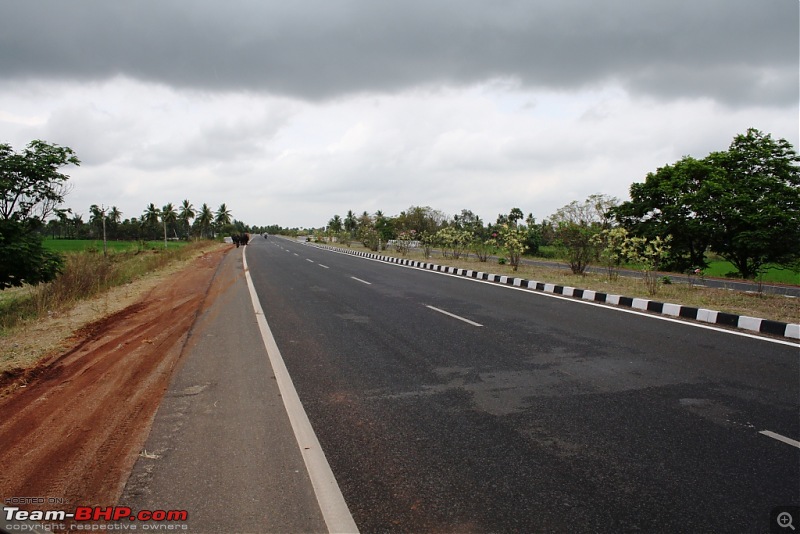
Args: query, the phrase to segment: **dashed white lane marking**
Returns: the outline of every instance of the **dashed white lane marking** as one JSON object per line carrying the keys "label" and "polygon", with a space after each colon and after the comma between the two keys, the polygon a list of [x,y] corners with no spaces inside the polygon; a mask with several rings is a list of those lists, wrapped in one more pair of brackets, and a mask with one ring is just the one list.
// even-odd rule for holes
{"label": "dashed white lane marking", "polygon": [[768,430],[764,430],[759,432],[761,434],[772,438],[800,449],[800,442]]}
{"label": "dashed white lane marking", "polygon": [[306,258],[306,261],[313,263],[315,263],[313,260]]}
{"label": "dashed white lane marking", "polygon": [[320,248],[320,250],[324,250],[338,254],[391,266],[454,278],[475,283],[480,283],[503,289],[524,292],[530,295],[557,299],[582,305],[590,306],[609,311],[637,315],[644,318],[669,322],[688,327],[710,330],[725,334],[738,336],[766,342],[794,347],[800,346],[796,341],[789,341],[721,328],[707,324],[691,322],[684,320],[647,313],[621,307],[604,304],[557,294],[535,291],[525,288],[478,279],[446,272],[437,271],[415,266],[389,262],[377,259]]}
{"label": "dashed white lane marking", "polygon": [[477,327],[482,327],[483,325],[470,320],[452,313],[446,311],[429,305],[425,306],[430,309],[446,315]]}
{"label": "dashed white lane marking", "polygon": [[299,257],[299,254],[297,253],[293,253],[294,255]]}
{"label": "dashed white lane marking", "polygon": [[331,533],[349,532],[357,533],[358,529],[354,521],[316,435],[300,400],[281,354],[270,329],[253,284],[247,264],[245,252],[243,255],[243,266],[247,283],[261,335],[292,427],[303,458],[326,525]]}
{"label": "dashed white lane marking", "polygon": [[356,277],[351,276],[351,278],[355,280],[368,285],[372,285],[372,283],[358,278]]}
{"label": "dashed white lane marking", "polygon": [[317,264],[321,267],[327,269],[329,269],[329,267],[325,265],[321,264]]}

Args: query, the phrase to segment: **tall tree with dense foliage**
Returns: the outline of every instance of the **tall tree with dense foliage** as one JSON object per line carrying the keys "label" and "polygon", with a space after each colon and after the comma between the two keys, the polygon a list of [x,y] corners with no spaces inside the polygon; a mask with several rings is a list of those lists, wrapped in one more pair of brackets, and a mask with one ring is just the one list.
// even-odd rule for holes
{"label": "tall tree with dense foliage", "polygon": [[687,156],[672,165],[666,165],[647,175],[644,183],[633,183],[630,188],[631,199],[612,209],[613,215],[622,226],[635,236],[651,239],[672,234],[673,240],[664,267],[671,270],[680,271],[706,266],[705,255],[711,238],[710,229],[697,209],[704,193],[704,185],[716,170],[708,161],[695,159]]}
{"label": "tall tree with dense foliage", "polygon": [[785,139],[773,140],[770,135],[751,128],[744,134],[737,135],[727,151],[711,153],[707,159],[718,171],[710,174],[697,207],[702,214],[703,223],[710,227],[710,248],[735,266],[743,278],[754,278],[769,263],[796,268],[800,260],[800,158]]}
{"label": "tall tree with dense foliage", "polygon": [[21,285],[25,283],[34,284],[51,280],[57,276],[62,264],[61,257],[43,248],[41,236],[38,232],[43,226],[47,218],[63,200],[68,191],[67,181],[69,177],[59,169],[68,165],[79,165],[80,161],[69,148],[34,140],[20,153],[15,152],[9,144],[0,144],[0,258],[0,289]]}
{"label": "tall tree with dense foliage", "polygon": [[649,239],[673,235],[667,266],[675,270],[705,265],[705,254],[708,249],[730,261],[744,278],[751,278],[759,274],[768,263],[796,269],[800,258],[800,160],[791,145],[783,139],[775,140],[769,135],[751,128],[745,134],[737,135],[727,151],[715,152],[700,160],[688,157],[649,174],[644,182],[631,185],[631,199],[612,211],[615,217],[631,234]]}

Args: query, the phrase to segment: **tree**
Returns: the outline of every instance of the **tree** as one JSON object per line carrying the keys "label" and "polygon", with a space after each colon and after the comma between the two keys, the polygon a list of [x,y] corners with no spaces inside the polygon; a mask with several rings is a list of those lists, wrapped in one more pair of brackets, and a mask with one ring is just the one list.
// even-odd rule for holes
{"label": "tree", "polygon": [[47,143],[39,140],[33,140],[22,153],[15,153],[9,144],[0,144],[0,218],[22,222],[35,220],[42,224],[70,191],[66,184],[69,177],[58,170],[67,165],[80,165],[80,161],[70,148]]}
{"label": "tree", "polygon": [[710,248],[736,267],[743,278],[752,278],[760,274],[766,265],[772,263],[795,269],[800,260],[800,158],[785,139],[773,140],[770,135],[751,128],[744,134],[737,135],[726,152],[711,153],[707,159],[719,172],[712,173],[704,185],[697,207],[704,224],[710,227]]}
{"label": "tree", "polygon": [[59,170],[66,165],[80,165],[79,161],[70,148],[51,144],[38,140],[33,140],[22,153],[15,153],[9,144],[0,144],[0,259],[0,289],[21,285],[25,283],[36,284],[54,279],[58,274],[63,264],[62,257],[45,249],[39,231],[49,216],[63,200],[69,189],[67,185],[68,176]]}
{"label": "tree", "polygon": [[610,210],[619,203],[616,198],[604,195],[597,194],[589,196],[583,203],[575,201],[561,208],[550,218],[554,226],[555,241],[563,251],[574,274],[583,274],[587,266],[597,258],[599,249],[594,236],[604,229],[611,227]]}
{"label": "tree", "polygon": [[118,233],[118,227],[121,221],[122,213],[116,206],[112,206],[111,210],[107,213],[107,221],[109,224],[112,238],[118,238],[117,231]]}
{"label": "tree", "polygon": [[160,215],[161,221],[163,226],[164,236],[164,240],[165,248],[167,248],[167,234],[168,226],[174,226],[177,222],[177,214],[174,207],[171,202],[162,207]]}
{"label": "tree", "polygon": [[428,207],[411,206],[408,210],[401,212],[396,219],[395,226],[398,231],[406,231],[415,230],[418,235],[423,234],[433,236],[440,229],[444,226],[447,218],[442,212]]}
{"label": "tree", "polygon": [[90,213],[90,217],[89,222],[95,232],[95,236],[103,236],[103,228],[105,217],[104,210],[94,203],[89,209]]}
{"label": "tree", "polygon": [[612,213],[621,226],[635,236],[649,239],[669,235],[673,236],[669,255],[665,262],[665,267],[678,272],[706,266],[705,255],[711,238],[709,225],[705,224],[698,210],[699,205],[703,200],[704,190],[708,181],[716,171],[710,162],[686,156],[674,164],[665,166],[647,175],[644,183],[633,183],[630,188],[631,199],[612,209]]}
{"label": "tree", "polygon": [[381,247],[385,247],[388,241],[396,237],[395,226],[395,221],[392,219],[385,216],[381,210],[375,212],[374,225],[375,229],[378,233],[381,245]]}
{"label": "tree", "polygon": [[214,216],[212,211],[205,202],[202,206],[195,222],[198,226],[200,231],[201,236],[210,236],[211,227],[214,221]]}
{"label": "tree", "polygon": [[178,214],[178,219],[181,221],[182,231],[185,237],[188,239],[190,228],[191,227],[190,222],[196,215],[193,205],[190,203],[188,199],[184,199],[180,207],[180,210]]}
{"label": "tree", "polygon": [[343,223],[341,218],[339,215],[335,215],[328,223],[328,227],[330,231],[336,234],[340,233],[343,227]]}
{"label": "tree", "polygon": [[214,221],[219,227],[230,224],[231,222],[231,211],[227,208],[225,202],[218,207]]}
{"label": "tree", "polygon": [[358,227],[358,221],[354,214],[352,210],[348,210],[348,211],[343,223],[345,231],[349,233],[352,237],[354,235],[356,230]]}
{"label": "tree", "polygon": [[157,239],[161,213],[156,207],[154,203],[150,203],[145,210],[142,216],[141,220],[143,232],[147,239]]}
{"label": "tree", "polygon": [[731,262],[743,278],[751,278],[759,274],[770,263],[795,269],[800,261],[800,185],[799,158],[789,143],[782,139],[776,141],[752,127],[746,134],[737,135],[727,151],[712,153],[702,160],[685,157],[673,165],[668,165],[648,175],[644,183],[631,185],[631,200],[612,210],[614,216],[632,235],[651,239],[673,235],[667,267],[684,270],[705,265],[705,252],[709,249]]}
{"label": "tree", "polygon": [[523,226],[518,226],[509,218],[509,222],[500,223],[497,229],[496,243],[503,249],[507,255],[513,271],[517,271],[521,258],[527,247],[525,243],[527,236],[527,229]]}

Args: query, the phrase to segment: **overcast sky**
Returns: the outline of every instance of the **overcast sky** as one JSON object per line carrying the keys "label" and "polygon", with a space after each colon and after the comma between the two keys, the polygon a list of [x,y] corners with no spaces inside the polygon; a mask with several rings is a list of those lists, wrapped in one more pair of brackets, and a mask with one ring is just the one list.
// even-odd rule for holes
{"label": "overcast sky", "polygon": [[251,225],[324,226],[334,214],[380,210],[392,216],[413,205],[430,206],[451,215],[469,208],[488,222],[516,206],[542,220],[567,203],[599,192],[627,200],[629,187],[651,172],[688,154],[699,158],[728,147],[734,136],[752,126],[798,146],[800,13],[798,0],[291,0],[159,1],[54,0],[0,2],[0,140],[20,151],[33,138],[73,148],[83,164],[67,170],[74,188],[65,205],[87,217],[90,204],[117,206],[126,218],[140,216],[149,203],[227,204],[234,217]]}

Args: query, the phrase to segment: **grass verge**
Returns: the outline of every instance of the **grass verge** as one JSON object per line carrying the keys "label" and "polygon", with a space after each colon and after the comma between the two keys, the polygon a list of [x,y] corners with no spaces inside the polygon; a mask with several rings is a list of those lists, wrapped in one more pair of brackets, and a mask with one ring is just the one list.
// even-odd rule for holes
{"label": "grass verge", "polygon": [[208,241],[192,243],[167,249],[143,249],[135,247],[109,251],[107,256],[95,251],[83,252],[72,252],[65,254],[65,268],[57,279],[49,283],[10,289],[0,292],[0,336],[24,321],[33,321],[51,315],[61,313],[81,300],[89,298],[115,287],[130,283],[138,278],[163,268],[168,265],[193,257],[198,253],[221,245]]}
{"label": "grass verge", "polygon": [[[42,306],[46,299],[45,295],[37,295],[38,291],[55,292],[56,288],[16,288],[0,292],[0,309],[8,310],[9,305],[19,312],[21,306],[32,306],[21,301],[34,301],[33,309],[14,319],[14,326],[0,328],[0,375],[17,370],[30,368],[52,356],[60,354],[69,347],[71,336],[87,324],[122,310],[136,302],[168,277],[184,268],[198,256],[231,246],[209,240],[185,245],[180,252],[168,254],[152,252],[136,254],[130,253],[127,257],[113,258],[114,267],[99,265],[100,274],[105,273],[106,284],[98,282],[90,287],[91,296],[69,298],[56,307]],[[95,257],[74,260],[73,266],[79,267],[99,261]],[[8,323],[8,314],[0,311],[0,315]],[[110,279],[116,279],[118,285],[109,284]],[[109,276],[111,271],[116,272],[116,276]]]}

